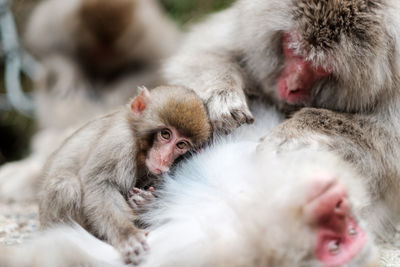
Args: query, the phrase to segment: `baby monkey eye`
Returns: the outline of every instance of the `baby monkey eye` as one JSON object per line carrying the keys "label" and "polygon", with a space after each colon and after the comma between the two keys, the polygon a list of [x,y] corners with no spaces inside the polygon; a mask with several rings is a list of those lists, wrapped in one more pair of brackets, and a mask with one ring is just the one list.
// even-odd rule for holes
{"label": "baby monkey eye", "polygon": [[175,145],[180,149],[184,149],[188,147],[188,144],[184,142],[179,142]]}
{"label": "baby monkey eye", "polygon": [[161,130],[160,134],[163,139],[168,140],[170,139],[171,135],[170,131],[166,129],[162,130]]}

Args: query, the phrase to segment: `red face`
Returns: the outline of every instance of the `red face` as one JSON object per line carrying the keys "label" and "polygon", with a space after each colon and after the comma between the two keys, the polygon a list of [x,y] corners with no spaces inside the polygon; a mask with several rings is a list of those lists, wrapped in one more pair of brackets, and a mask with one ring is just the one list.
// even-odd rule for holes
{"label": "red face", "polygon": [[349,202],[346,190],[344,186],[332,179],[320,180],[314,183],[311,189],[308,193],[308,200],[304,208],[304,212],[307,220],[316,227],[316,234],[317,232],[315,253],[317,258],[327,266],[341,266],[351,261],[362,249],[367,242],[367,235],[358,225],[351,215],[349,206]]}
{"label": "red face", "polygon": [[149,171],[154,174],[160,174],[168,171],[170,167],[176,159],[180,156],[184,154],[193,147],[193,146],[189,139],[182,136],[175,128],[170,127],[161,130],[156,134],[155,139],[153,145],[149,151],[146,160],[146,165]]}
{"label": "red face", "polygon": [[290,38],[290,34],[286,32],[283,36],[283,41],[284,60],[285,66],[278,79],[277,83],[278,95],[280,99],[287,103],[296,105],[305,103],[311,98],[311,90],[316,82],[322,78],[329,75],[331,73],[321,68],[316,68],[302,57],[295,54],[293,50],[289,48]]}

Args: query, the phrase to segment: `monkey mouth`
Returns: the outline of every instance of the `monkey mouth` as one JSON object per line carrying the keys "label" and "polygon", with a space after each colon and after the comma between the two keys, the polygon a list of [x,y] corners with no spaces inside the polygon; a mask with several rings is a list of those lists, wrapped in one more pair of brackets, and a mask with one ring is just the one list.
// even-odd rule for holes
{"label": "monkey mouth", "polygon": [[154,165],[151,161],[147,159],[146,162],[146,166],[149,172],[156,175],[161,175],[163,173],[168,172],[169,168],[164,166],[160,167],[154,166]]}
{"label": "monkey mouth", "polygon": [[330,230],[324,229],[318,230],[317,245],[316,254],[320,261],[326,263],[330,266],[340,266],[348,262],[356,256],[363,248],[366,244],[368,240],[367,235],[358,225],[356,221],[350,216],[347,219],[348,222],[346,230],[342,233],[338,233]]}
{"label": "monkey mouth", "polygon": [[361,251],[368,241],[366,232],[358,226],[357,221],[353,218],[348,197],[346,188],[340,183],[332,179],[327,179],[318,183],[314,183],[314,188],[310,193],[305,209],[306,215],[316,227],[317,231],[316,249],[315,251],[317,258],[328,266],[341,266],[355,257]]}
{"label": "monkey mouth", "polygon": [[278,83],[278,92],[279,98],[283,101],[288,104],[293,105],[305,104],[310,98],[311,94],[309,90],[301,88],[291,89],[289,89],[285,81],[283,80]]}

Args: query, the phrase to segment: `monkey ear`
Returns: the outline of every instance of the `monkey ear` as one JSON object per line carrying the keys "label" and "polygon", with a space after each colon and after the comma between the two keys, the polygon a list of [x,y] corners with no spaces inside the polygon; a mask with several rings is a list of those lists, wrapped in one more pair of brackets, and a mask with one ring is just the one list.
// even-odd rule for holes
{"label": "monkey ear", "polygon": [[146,108],[150,101],[150,94],[147,88],[143,86],[144,87],[139,87],[140,91],[139,95],[137,96],[131,101],[130,106],[132,113],[137,116],[141,114]]}

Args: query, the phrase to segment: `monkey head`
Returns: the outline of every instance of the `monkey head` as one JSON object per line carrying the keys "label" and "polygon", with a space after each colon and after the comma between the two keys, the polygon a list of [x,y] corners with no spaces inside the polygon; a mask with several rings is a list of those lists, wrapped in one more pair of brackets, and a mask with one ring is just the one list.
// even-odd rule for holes
{"label": "monkey head", "polygon": [[[332,154],[308,147],[294,151],[278,151],[265,142],[259,144],[255,153],[255,143],[243,141],[208,150],[181,167],[165,185],[164,189],[169,193],[162,196],[159,200],[166,208],[160,210],[154,224],[150,258],[158,258],[155,262],[150,259],[148,266],[219,266],[242,267],[246,266],[259,267],[379,267],[379,257],[369,226],[364,220],[372,216],[363,209],[371,203],[361,179],[347,163],[343,162]],[[178,185],[185,195],[175,193]],[[176,238],[173,246],[167,241],[172,238]],[[184,258],[178,253],[185,250]],[[221,159],[228,159],[221,164]],[[158,220],[163,217],[163,224]],[[242,153],[228,153],[239,151]]]}
{"label": "monkey head", "polygon": [[200,98],[190,89],[184,87],[162,86],[149,91],[143,87],[139,95],[133,99],[130,105],[130,113],[132,118],[133,130],[137,139],[138,145],[138,157],[139,165],[145,166],[148,171],[154,174],[159,174],[167,172],[176,159],[190,150],[198,148],[211,136],[211,127],[205,107]]}
{"label": "monkey head", "polygon": [[311,106],[349,112],[368,111],[375,107],[381,98],[393,94],[399,79],[399,49],[400,23],[397,17],[400,6],[397,1],[383,0],[374,1],[366,0],[323,0],[317,1],[301,0],[297,1],[287,0],[275,0],[271,1],[258,1],[242,3],[253,18],[243,21],[250,32],[246,33],[254,39],[247,45],[245,61],[250,69],[250,73],[261,83],[264,91],[282,105]]}
{"label": "monkey head", "polygon": [[[134,50],[135,40],[140,34],[138,29],[141,25],[136,21],[136,10],[137,0],[115,0],[111,1],[103,0],[83,0],[78,11],[75,15],[74,22],[75,30],[72,37],[75,39],[75,51],[77,58],[83,65],[88,73],[93,75],[104,76],[108,74],[113,74],[130,62],[132,61],[132,57],[131,50]],[[131,33],[138,31],[137,36]]]}
{"label": "monkey head", "polygon": [[[276,153],[269,151],[258,152],[259,157],[256,161],[257,186],[251,194],[253,200],[241,208],[238,202],[240,210],[247,211],[243,214],[244,222],[252,222],[241,229],[246,232],[238,235],[244,236],[243,246],[250,248],[250,259],[254,255],[253,262],[258,262],[253,266],[378,266],[378,257],[373,239],[369,227],[364,220],[364,206],[368,201],[365,189],[362,184],[359,176],[347,165],[331,155],[303,149],[295,152]],[[245,265],[231,265],[235,266],[247,266]]]}

